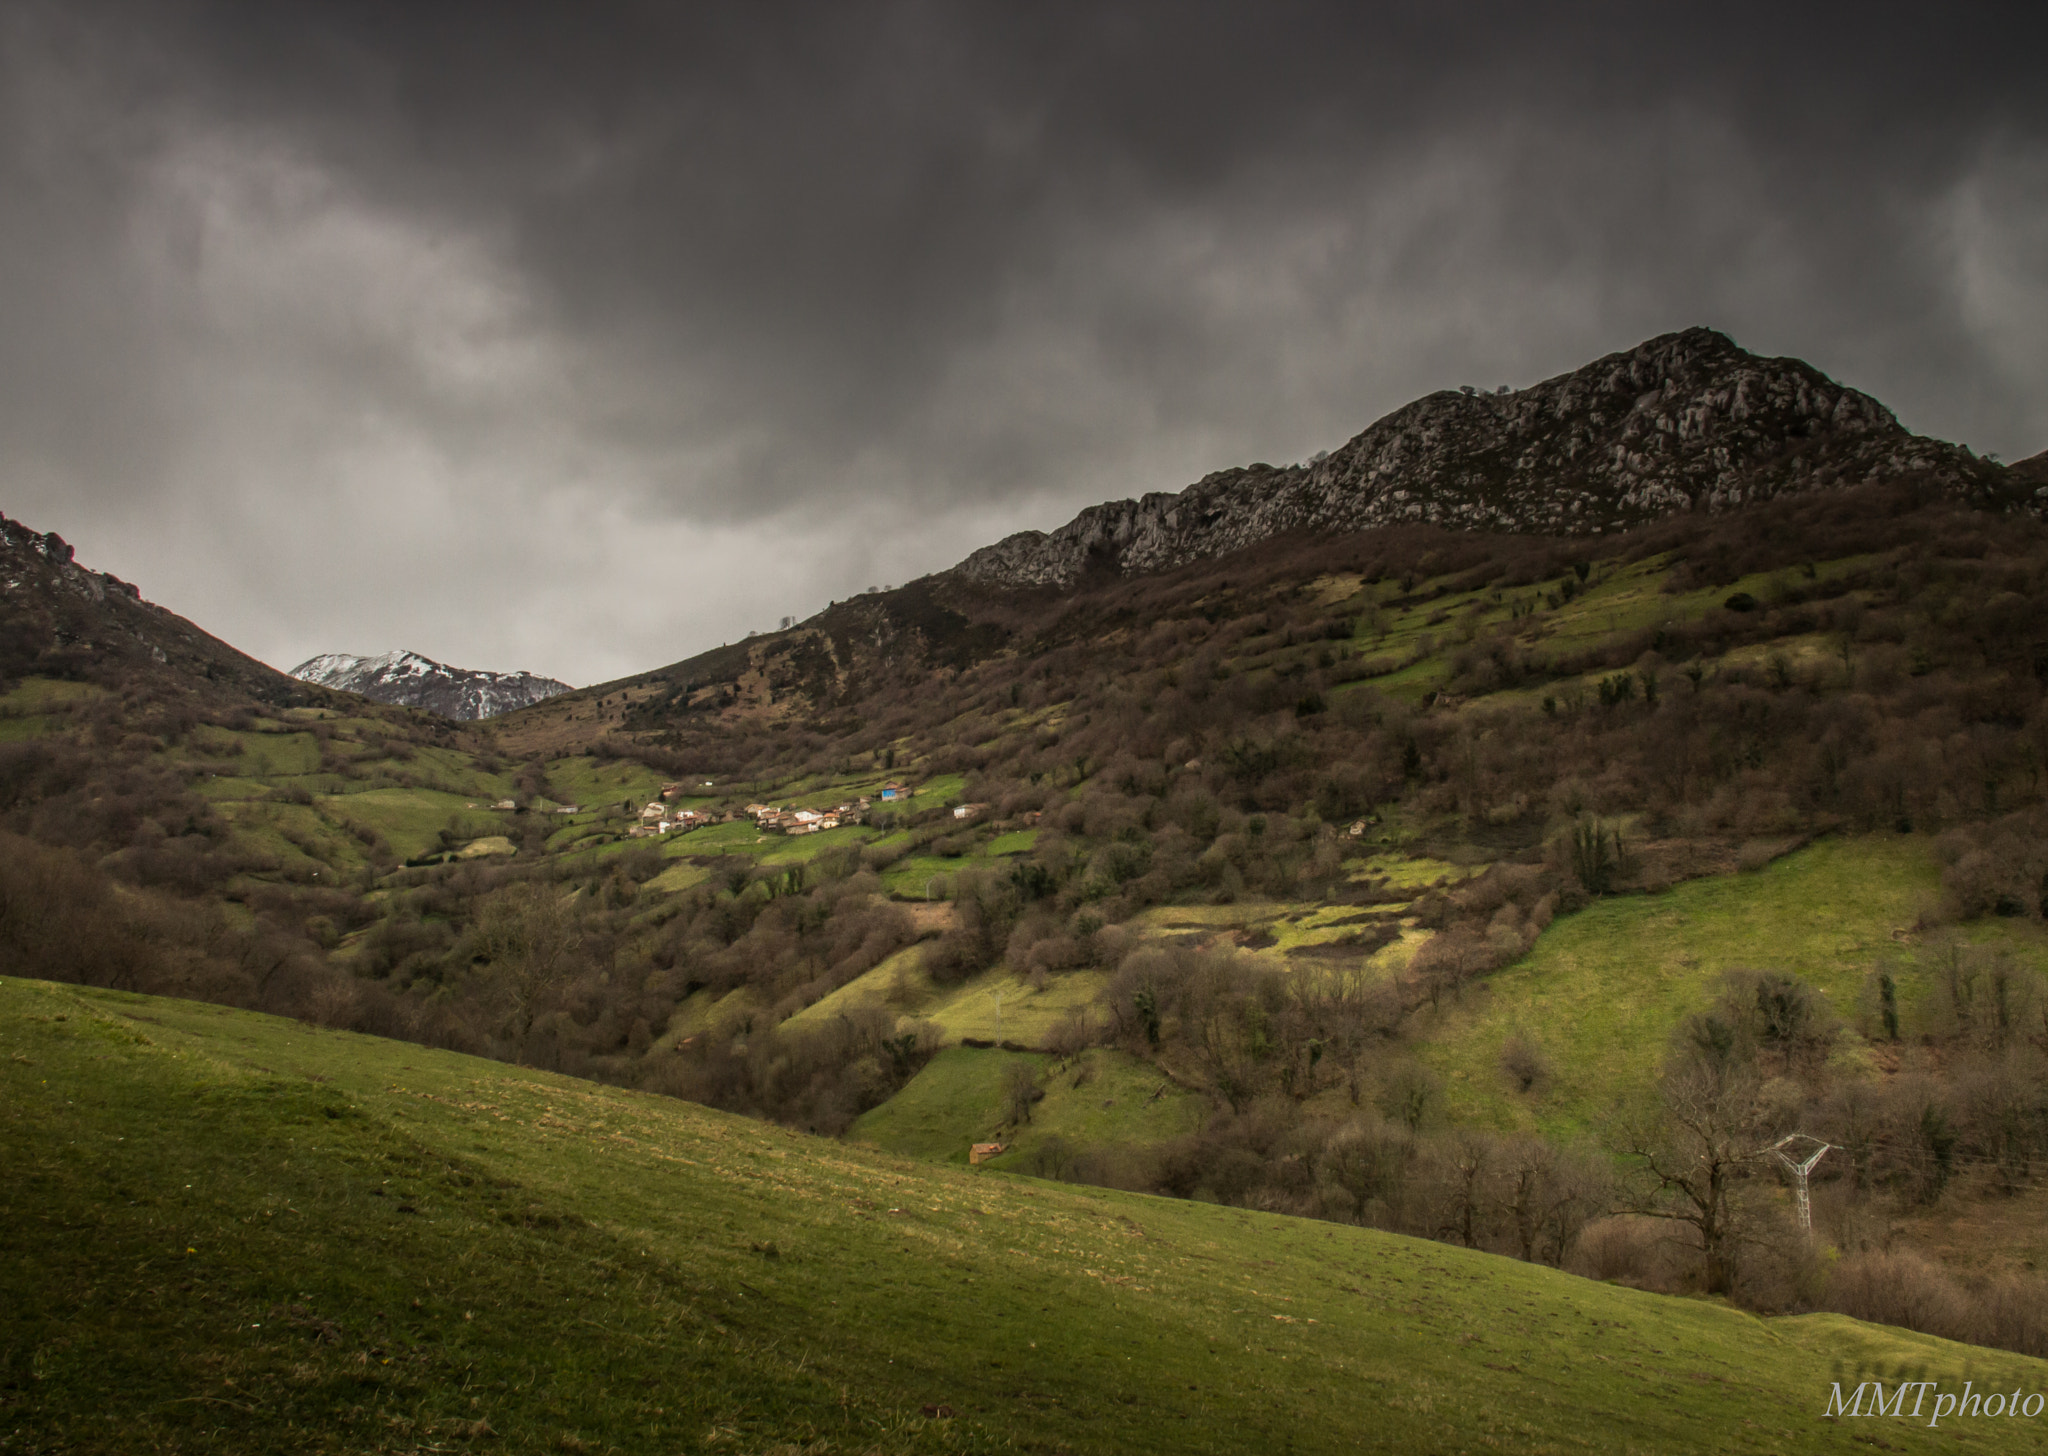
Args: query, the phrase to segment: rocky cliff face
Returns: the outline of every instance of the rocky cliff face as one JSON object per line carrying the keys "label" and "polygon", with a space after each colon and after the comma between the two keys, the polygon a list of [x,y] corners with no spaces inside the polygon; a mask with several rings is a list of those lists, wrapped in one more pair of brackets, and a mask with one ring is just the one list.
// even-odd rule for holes
{"label": "rocky cliff face", "polygon": [[2048,451],[2044,451],[2012,463],[2007,469],[2007,477],[2009,481],[2038,496],[2048,497]]}
{"label": "rocky cliff face", "polygon": [[419,708],[453,719],[468,721],[494,716],[570,691],[568,684],[523,672],[503,673],[451,667],[403,650],[370,658],[338,653],[318,656],[291,670],[294,678],[357,694],[377,702]]}
{"label": "rocky cliff face", "polygon": [[1686,510],[1722,511],[1787,493],[1918,475],[1947,491],[1989,503],[2015,495],[2001,469],[1958,447],[1910,434],[1877,400],[1831,381],[1803,361],[1753,356],[1719,333],[1701,328],[1664,336],[1523,390],[1496,394],[1443,391],[1419,399],[1374,424],[1332,454],[1300,467],[1257,465],[1214,473],[1187,489],[1092,507],[1053,533],[1024,532],[973,553],[956,570],[973,580],[1004,586],[1067,586],[1095,565],[1129,576],[1222,554],[1289,531],[1341,532],[1414,522],[1489,531],[1581,535],[1606,533]]}

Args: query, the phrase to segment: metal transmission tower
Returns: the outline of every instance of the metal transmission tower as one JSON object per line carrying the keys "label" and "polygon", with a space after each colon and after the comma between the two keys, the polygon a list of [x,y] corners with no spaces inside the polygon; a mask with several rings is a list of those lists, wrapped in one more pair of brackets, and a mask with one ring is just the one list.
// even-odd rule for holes
{"label": "metal transmission tower", "polygon": [[[1811,1211],[1809,1189],[1809,1174],[1833,1146],[1809,1135],[1796,1133],[1785,1136],[1772,1145],[1768,1151],[1791,1173],[1800,1225],[1804,1234],[1811,1235]],[[1798,1156],[1808,1145],[1814,1150],[1801,1161]]]}

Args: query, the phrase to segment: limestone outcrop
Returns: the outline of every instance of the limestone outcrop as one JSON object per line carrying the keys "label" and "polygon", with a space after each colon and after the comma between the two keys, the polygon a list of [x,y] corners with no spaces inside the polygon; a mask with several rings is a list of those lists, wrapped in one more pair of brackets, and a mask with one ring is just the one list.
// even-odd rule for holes
{"label": "limestone outcrop", "polygon": [[1664,336],[1525,389],[1505,392],[1439,391],[1394,411],[1333,452],[1307,464],[1279,467],[1261,464],[1215,472],[1179,493],[1156,493],[1092,507],[1053,532],[1022,532],[972,554],[955,569],[972,580],[1003,586],[1069,586],[1094,566],[1131,576],[1223,554],[1290,531],[1336,532],[1415,522],[1475,530],[1573,535],[1610,533],[1678,512],[1730,510],[1788,493],[1917,476],[1943,491],[2001,506],[2036,501],[2002,468],[1958,446],[1911,434],[1878,400],[1833,381],[1801,360],[1753,356],[1713,329],[1696,328]]}

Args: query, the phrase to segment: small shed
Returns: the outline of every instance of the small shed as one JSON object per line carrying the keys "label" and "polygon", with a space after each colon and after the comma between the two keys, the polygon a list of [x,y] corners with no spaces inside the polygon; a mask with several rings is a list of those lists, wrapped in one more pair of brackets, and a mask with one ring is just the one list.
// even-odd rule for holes
{"label": "small shed", "polygon": [[997,1142],[973,1143],[970,1148],[970,1164],[977,1165],[991,1158],[998,1156],[1007,1151],[1007,1145]]}

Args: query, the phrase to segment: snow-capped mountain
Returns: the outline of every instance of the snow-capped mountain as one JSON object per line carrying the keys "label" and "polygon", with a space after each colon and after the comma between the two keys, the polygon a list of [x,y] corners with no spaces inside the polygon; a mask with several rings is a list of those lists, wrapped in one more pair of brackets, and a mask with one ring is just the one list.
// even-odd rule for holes
{"label": "snow-capped mountain", "polygon": [[570,690],[568,684],[523,672],[494,672],[451,667],[407,650],[371,657],[328,653],[308,660],[292,670],[292,677],[335,689],[356,693],[377,702],[416,707],[458,720],[474,720],[501,714]]}

